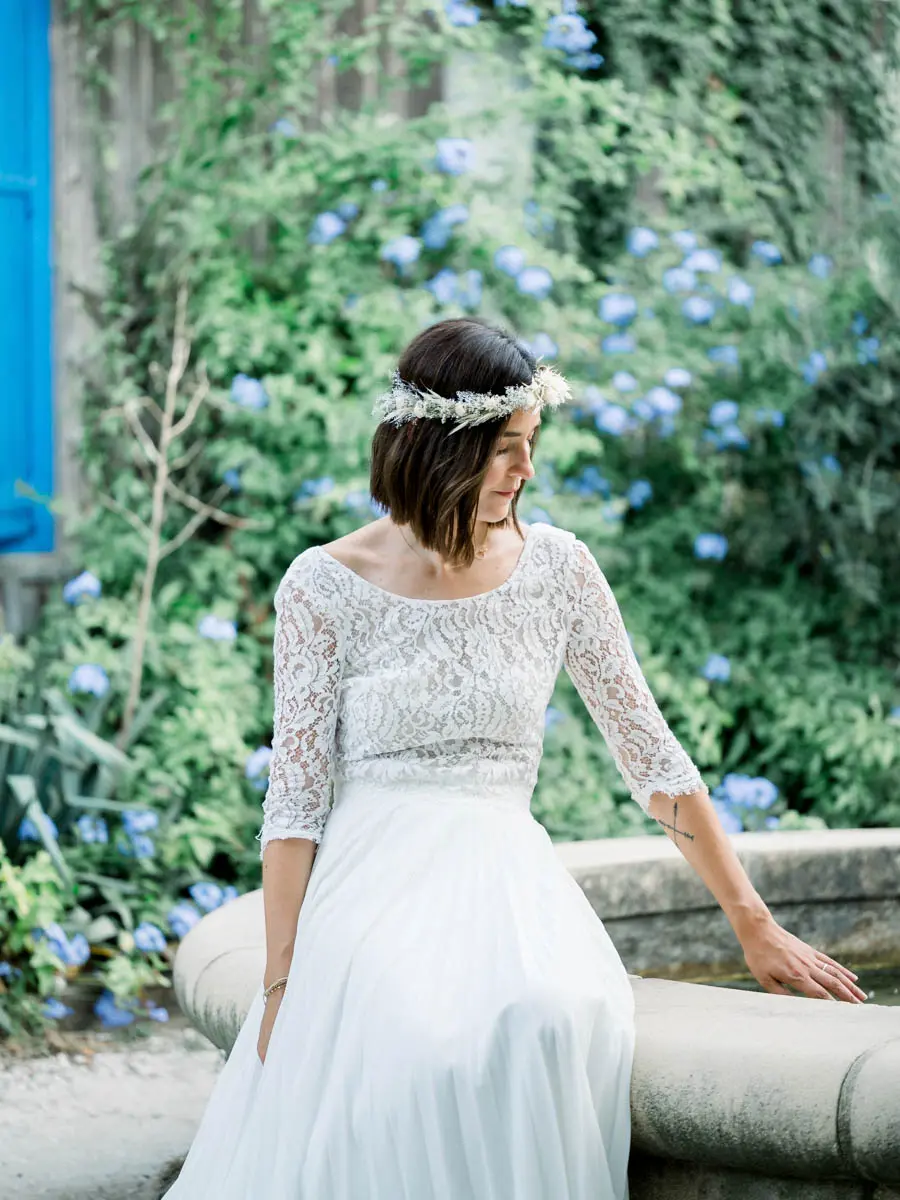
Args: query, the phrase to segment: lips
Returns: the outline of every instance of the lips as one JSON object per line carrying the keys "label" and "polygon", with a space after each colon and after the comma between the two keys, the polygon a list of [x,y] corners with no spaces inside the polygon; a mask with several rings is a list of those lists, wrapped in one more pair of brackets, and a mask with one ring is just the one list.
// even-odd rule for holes
{"label": "lips", "polygon": [[512,498],[515,494],[515,489],[508,491],[498,491],[497,495],[498,494],[507,498]]}

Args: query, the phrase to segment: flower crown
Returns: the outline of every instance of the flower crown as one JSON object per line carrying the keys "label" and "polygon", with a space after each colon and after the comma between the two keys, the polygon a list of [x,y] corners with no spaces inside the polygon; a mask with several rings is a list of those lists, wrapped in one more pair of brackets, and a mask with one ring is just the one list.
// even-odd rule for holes
{"label": "flower crown", "polygon": [[566,379],[551,366],[539,365],[529,384],[508,386],[502,394],[481,393],[462,391],[450,399],[429,390],[418,388],[404,382],[398,372],[394,372],[391,390],[381,395],[376,402],[371,413],[382,422],[398,425],[423,417],[440,419],[442,423],[455,418],[456,424],[450,433],[508,415],[516,409],[538,410],[546,406],[554,409],[571,399],[571,392]]}

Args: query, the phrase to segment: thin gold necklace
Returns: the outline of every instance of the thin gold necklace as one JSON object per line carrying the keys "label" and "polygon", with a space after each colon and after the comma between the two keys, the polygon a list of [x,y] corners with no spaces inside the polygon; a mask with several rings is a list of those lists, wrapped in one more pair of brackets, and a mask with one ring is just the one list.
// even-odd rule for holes
{"label": "thin gold necklace", "polygon": [[[408,546],[421,557],[428,558],[421,551],[417,550],[415,546],[407,540],[404,530],[400,528],[401,535]],[[482,559],[485,557],[487,550],[486,542],[481,548],[475,550],[475,558]]]}

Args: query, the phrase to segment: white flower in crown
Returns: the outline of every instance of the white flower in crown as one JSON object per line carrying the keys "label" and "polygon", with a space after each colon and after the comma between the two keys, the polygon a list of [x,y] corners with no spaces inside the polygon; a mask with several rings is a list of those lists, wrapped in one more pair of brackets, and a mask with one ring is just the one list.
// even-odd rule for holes
{"label": "white flower in crown", "polygon": [[527,384],[509,386],[502,395],[462,391],[452,398],[444,397],[432,391],[413,387],[405,383],[395,371],[391,390],[379,397],[371,413],[381,421],[398,425],[419,417],[438,419],[443,422],[457,417],[457,422],[452,432],[488,421],[522,408],[532,411],[546,406],[554,409],[571,399],[571,392],[566,379],[551,366],[539,365],[532,380]]}

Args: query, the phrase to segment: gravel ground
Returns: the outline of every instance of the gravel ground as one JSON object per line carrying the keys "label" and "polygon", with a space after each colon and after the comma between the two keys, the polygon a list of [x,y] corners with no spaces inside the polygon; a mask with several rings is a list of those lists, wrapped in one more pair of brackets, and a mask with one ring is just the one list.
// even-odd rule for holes
{"label": "gravel ground", "polygon": [[7,1053],[0,1055],[0,1194],[4,1200],[157,1200],[160,1176],[168,1163],[185,1155],[225,1057],[180,1016],[173,1014],[170,1023],[155,1025],[149,1035],[137,1038],[128,1030],[56,1034],[51,1040],[52,1053],[39,1057],[20,1057]]}

